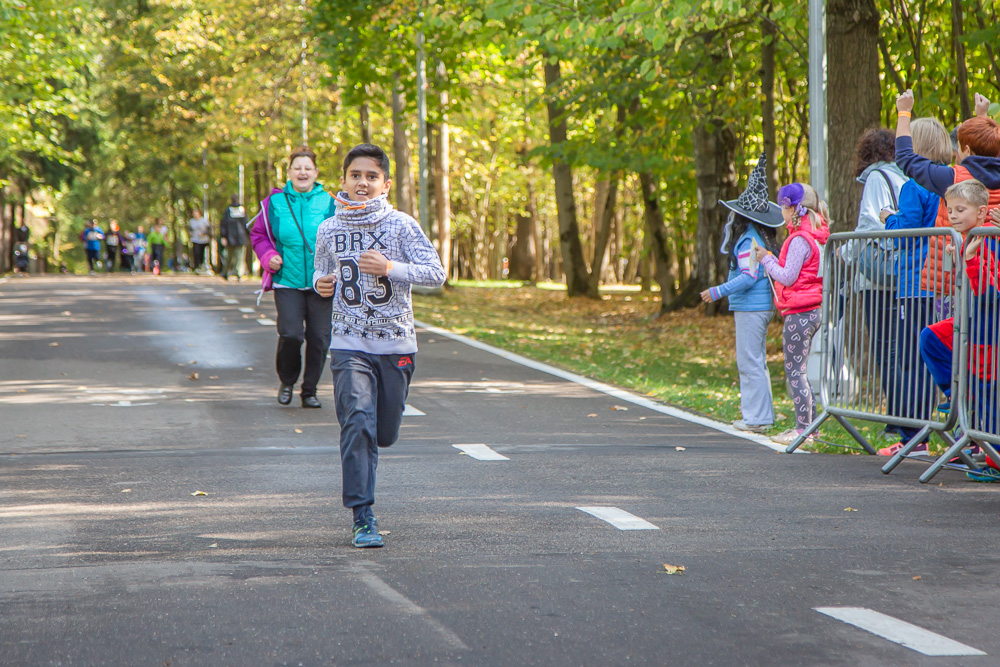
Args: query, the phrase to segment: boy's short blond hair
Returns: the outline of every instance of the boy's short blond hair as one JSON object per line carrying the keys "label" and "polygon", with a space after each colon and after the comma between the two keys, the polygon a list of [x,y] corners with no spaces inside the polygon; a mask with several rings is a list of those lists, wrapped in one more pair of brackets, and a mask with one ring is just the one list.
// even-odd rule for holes
{"label": "boy's short blond hair", "polygon": [[989,191],[981,182],[975,179],[969,179],[954,184],[945,191],[945,200],[956,199],[961,199],[976,207],[988,206],[989,202]]}

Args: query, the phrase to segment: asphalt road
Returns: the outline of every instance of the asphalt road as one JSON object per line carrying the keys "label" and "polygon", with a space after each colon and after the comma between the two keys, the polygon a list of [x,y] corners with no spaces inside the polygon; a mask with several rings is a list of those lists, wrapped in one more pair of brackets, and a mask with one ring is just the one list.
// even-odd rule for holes
{"label": "asphalt road", "polygon": [[[917,482],[922,465],[908,462],[886,477],[873,456],[781,455],[761,445],[648,409],[423,330],[408,404],[423,415],[406,416],[399,443],[381,454],[376,511],[387,540],[383,550],[357,550],[350,546],[350,513],[341,506],[338,436],[329,371],[324,374],[321,411],[278,406],[272,360],[276,341],[270,297],[256,307],[253,286],[210,279],[131,276],[7,278],[0,291],[0,665],[339,665],[366,664],[585,665],[999,665],[996,583],[1000,489],[945,470],[927,487]],[[865,608],[931,631],[986,655],[932,656],[818,612],[817,608]],[[577,507],[615,507],[650,523],[657,529],[621,530]],[[484,444],[508,460],[478,460],[453,446]],[[684,565],[684,574],[666,575],[663,564]]]}

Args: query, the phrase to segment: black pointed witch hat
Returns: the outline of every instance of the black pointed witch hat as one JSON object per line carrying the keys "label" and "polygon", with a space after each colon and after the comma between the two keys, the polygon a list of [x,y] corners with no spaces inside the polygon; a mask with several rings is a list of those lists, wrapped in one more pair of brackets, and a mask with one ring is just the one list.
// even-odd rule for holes
{"label": "black pointed witch hat", "polygon": [[728,201],[720,200],[720,203],[736,213],[764,225],[777,228],[785,224],[781,212],[781,208],[776,204],[770,201],[766,176],[766,155],[762,152],[758,162],[749,177],[747,187],[737,199]]}

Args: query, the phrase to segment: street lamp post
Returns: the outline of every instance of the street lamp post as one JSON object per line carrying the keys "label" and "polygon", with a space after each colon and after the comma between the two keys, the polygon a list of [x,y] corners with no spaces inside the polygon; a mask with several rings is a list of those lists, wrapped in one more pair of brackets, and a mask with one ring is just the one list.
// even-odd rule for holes
{"label": "street lamp post", "polygon": [[[425,234],[430,235],[428,181],[428,151],[426,93],[426,72],[424,48],[424,36],[421,30],[416,34],[417,51],[416,55],[417,67],[416,75],[417,81],[418,138],[419,206],[419,222]],[[397,169],[401,168],[397,164]]]}
{"label": "street lamp post", "polygon": [[810,124],[809,145],[810,182],[822,201],[828,201],[827,156],[826,72],[826,37],[825,8],[826,0],[809,0],[809,63],[808,68],[809,90],[809,120]]}

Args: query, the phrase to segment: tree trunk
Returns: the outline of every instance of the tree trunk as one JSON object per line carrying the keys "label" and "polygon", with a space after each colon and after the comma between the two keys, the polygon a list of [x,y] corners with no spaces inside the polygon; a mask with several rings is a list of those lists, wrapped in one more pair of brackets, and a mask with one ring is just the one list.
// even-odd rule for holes
{"label": "tree trunk", "polygon": [[6,263],[8,245],[11,241],[8,241],[8,227],[6,217],[4,213],[6,202],[6,189],[0,185],[0,272],[4,272],[8,271],[10,267]]}
{"label": "tree trunk", "polygon": [[600,299],[599,288],[600,279],[614,222],[621,176],[620,172],[610,173],[607,183],[606,195],[599,210],[595,210],[595,220],[598,224],[595,230],[594,237],[593,259],[587,281],[585,296],[595,299]]}
{"label": "tree trunk", "polygon": [[[736,198],[739,193],[734,165],[738,140],[734,129],[718,118],[705,120],[696,126],[693,137],[694,160],[696,172],[698,215],[695,243],[696,262],[694,271],[681,293],[671,305],[672,309],[699,304],[699,293],[711,285],[719,283],[727,274],[725,256],[719,252],[726,215],[724,207],[718,201]],[[712,316],[726,310],[718,301],[706,305],[706,313]]]}
{"label": "tree trunk", "polygon": [[[645,230],[648,237],[649,254],[644,262],[655,271],[656,280],[660,287],[661,303],[661,314],[673,303],[675,292],[675,278],[672,271],[672,264],[668,239],[668,232],[662,209],[659,203],[659,196],[655,178],[651,172],[643,172],[639,173],[644,209]],[[648,290],[648,280],[652,272],[647,270],[642,272],[643,290]]]}
{"label": "tree trunk", "polygon": [[532,176],[529,172],[527,183],[527,200],[526,205],[531,224],[531,235],[533,239],[534,250],[533,257],[534,267],[533,280],[536,282],[545,280],[546,276],[545,267],[546,267],[545,246],[543,242],[543,221],[539,219],[535,199],[535,193]]}
{"label": "tree trunk", "polygon": [[[774,92],[775,74],[775,41],[777,37],[775,25],[769,16],[765,15],[761,22],[761,32],[762,36],[760,78],[763,98],[762,103],[762,137],[763,149],[766,155],[766,174],[769,196],[774,197],[777,191],[775,112]],[[764,8],[765,14],[771,10],[769,1]]]}
{"label": "tree trunk", "polygon": [[359,117],[361,140],[362,143],[371,143],[371,137],[369,111],[369,107],[366,101],[359,106]]}
{"label": "tree trunk", "polygon": [[[519,170],[527,186],[527,199],[524,213],[519,212],[515,216],[516,225],[514,239],[510,249],[510,255],[509,274],[511,278],[524,281],[539,280],[541,276],[538,260],[540,253],[540,244],[535,209],[533,200],[534,196],[530,166],[522,160]],[[523,157],[524,151],[519,149],[518,153]]]}
{"label": "tree trunk", "polygon": [[961,0],[952,0],[951,4],[952,10],[952,44],[954,52],[957,70],[957,91],[961,107],[961,116],[963,120],[972,117],[972,110],[969,92],[968,75],[968,70],[966,61],[965,46],[962,39],[964,33],[963,24],[963,10]]}
{"label": "tree trunk", "polygon": [[[567,287],[567,293],[570,297],[584,295],[587,290],[587,274],[580,237],[574,196],[572,170],[571,166],[561,157],[556,157],[553,162],[553,174],[555,194],[559,225],[559,239]],[[557,85],[561,76],[559,62],[550,63],[545,55],[544,74],[548,95],[547,106],[550,143],[553,148],[560,148],[567,141],[567,127],[564,110],[557,98]]]}
{"label": "tree trunk", "polygon": [[400,74],[395,73],[392,94],[392,109],[395,169],[395,176],[393,185],[396,201],[396,208],[410,216],[414,216],[414,181],[411,169],[411,156],[407,136],[407,122],[405,114],[406,97],[400,82]]}
{"label": "tree trunk", "polygon": [[[435,191],[435,209],[438,252],[445,271],[445,276],[449,275],[451,256],[450,158],[450,132],[447,112],[449,101],[448,92],[440,92],[439,97],[442,112],[435,144],[435,162],[436,168]],[[443,64],[438,69],[439,76],[444,77]]]}
{"label": "tree trunk", "polygon": [[[827,7],[828,119],[828,181],[832,226],[839,231],[854,229],[860,203],[861,191],[854,174],[854,153],[856,144],[865,129],[880,124],[881,96],[878,63],[878,46],[879,15],[874,0],[829,0]],[[817,132],[810,136],[810,141],[823,141]]]}

